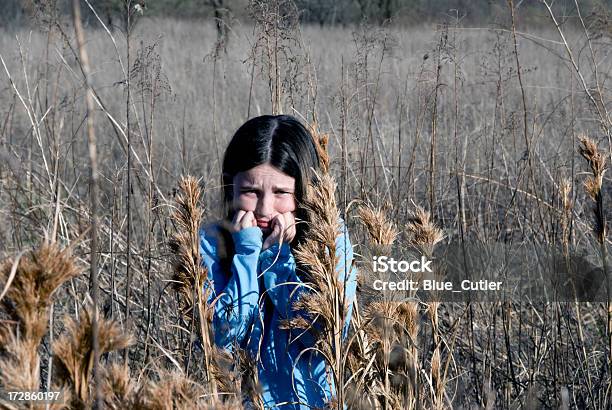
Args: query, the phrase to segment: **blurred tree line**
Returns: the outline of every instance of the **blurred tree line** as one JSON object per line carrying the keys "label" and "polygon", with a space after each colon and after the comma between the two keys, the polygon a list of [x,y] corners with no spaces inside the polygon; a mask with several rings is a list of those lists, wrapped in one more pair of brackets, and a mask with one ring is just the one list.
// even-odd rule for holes
{"label": "blurred tree line", "polygon": [[[508,4],[506,0],[293,0],[299,9],[302,23],[325,25],[343,25],[359,23],[365,20],[374,24],[390,21],[396,24],[409,25],[459,19],[459,24],[470,25],[489,24],[506,19],[508,14]],[[132,5],[142,4],[146,16],[166,16],[178,18],[186,18],[215,19],[218,31],[224,31],[234,18],[246,22],[249,18],[248,5],[252,2],[266,2],[278,0],[89,0],[105,21],[119,27],[125,15],[125,1],[130,1]],[[65,15],[69,13],[70,0],[0,0],[0,25],[17,26],[27,24],[35,18],[45,14]],[[535,24],[546,15],[539,0],[513,0],[523,24]],[[583,14],[609,14],[612,7],[612,0],[578,0]],[[574,0],[557,0],[552,3],[560,16],[576,16]],[[86,19],[90,24],[95,25],[95,19],[90,12]],[[85,12],[89,8],[84,6]]]}

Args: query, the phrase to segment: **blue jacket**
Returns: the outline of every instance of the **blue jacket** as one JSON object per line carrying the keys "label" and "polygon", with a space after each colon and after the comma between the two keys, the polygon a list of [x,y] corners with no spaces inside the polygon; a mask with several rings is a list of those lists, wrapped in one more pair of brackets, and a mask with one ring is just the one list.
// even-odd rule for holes
{"label": "blue jacket", "polygon": [[[213,328],[215,344],[232,352],[234,342],[257,359],[259,380],[265,408],[292,409],[306,410],[312,407],[323,407],[335,390],[331,376],[320,353],[313,350],[314,340],[311,334],[298,329],[284,330],[279,328],[279,322],[304,313],[292,309],[291,304],[300,294],[308,291],[296,271],[295,259],[288,244],[274,245],[262,252],[263,234],[259,227],[249,227],[232,234],[235,249],[230,276],[222,271],[217,254],[217,235],[218,225],[212,224],[200,228],[200,251],[214,290],[208,300],[209,304],[218,298],[214,304]],[[346,301],[353,302],[356,289],[356,269],[352,265],[353,252],[344,223],[341,219],[341,234],[336,240],[336,253],[340,260],[336,270],[341,280],[345,278],[345,264],[351,270],[346,283]],[[342,336],[346,337],[352,309],[351,302]]]}

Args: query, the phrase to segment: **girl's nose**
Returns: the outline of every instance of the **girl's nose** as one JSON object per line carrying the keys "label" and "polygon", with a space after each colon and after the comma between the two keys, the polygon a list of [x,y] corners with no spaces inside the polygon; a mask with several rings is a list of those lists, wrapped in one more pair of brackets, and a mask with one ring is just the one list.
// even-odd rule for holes
{"label": "girl's nose", "polygon": [[266,217],[272,214],[273,208],[273,199],[272,195],[264,194],[258,200],[255,212],[256,216]]}

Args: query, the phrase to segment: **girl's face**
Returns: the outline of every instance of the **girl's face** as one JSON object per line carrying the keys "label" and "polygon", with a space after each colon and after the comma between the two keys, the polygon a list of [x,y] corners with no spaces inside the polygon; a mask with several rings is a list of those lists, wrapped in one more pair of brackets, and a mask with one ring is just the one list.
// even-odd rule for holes
{"label": "girl's face", "polygon": [[266,163],[236,174],[233,179],[233,209],[253,212],[259,226],[265,234],[270,232],[270,221],[279,214],[296,211],[296,204],[294,196],[295,192],[295,179],[285,174],[276,168]]}

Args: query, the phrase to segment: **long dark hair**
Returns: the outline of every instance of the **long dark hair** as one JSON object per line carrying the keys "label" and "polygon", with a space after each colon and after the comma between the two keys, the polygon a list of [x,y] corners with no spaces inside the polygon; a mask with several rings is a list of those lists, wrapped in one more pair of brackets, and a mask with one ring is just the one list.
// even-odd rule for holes
{"label": "long dark hair", "polygon": [[[295,180],[296,219],[307,222],[308,217],[304,209],[300,206],[305,196],[308,184],[315,182],[314,171],[320,171],[320,161],[315,141],[308,129],[297,119],[288,115],[263,115],[249,120],[238,129],[233,136],[225,152],[222,169],[222,173],[224,192],[224,208],[227,221],[232,221],[235,211],[232,206],[233,196],[233,180],[236,174],[267,163]],[[306,223],[297,223],[296,230],[296,236],[292,243],[297,245],[302,242],[308,229]],[[230,257],[234,254],[233,249],[228,249],[226,257]]]}

